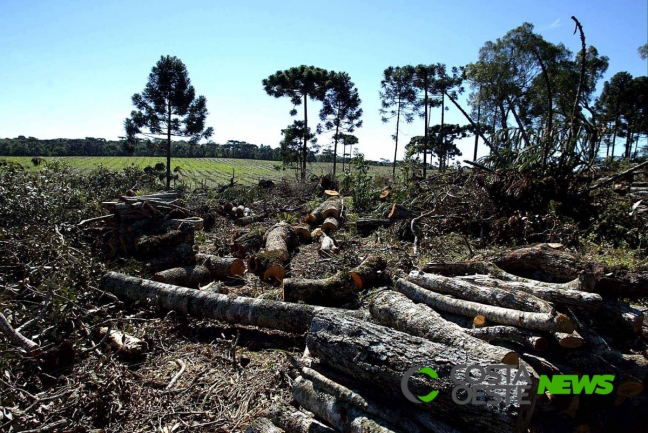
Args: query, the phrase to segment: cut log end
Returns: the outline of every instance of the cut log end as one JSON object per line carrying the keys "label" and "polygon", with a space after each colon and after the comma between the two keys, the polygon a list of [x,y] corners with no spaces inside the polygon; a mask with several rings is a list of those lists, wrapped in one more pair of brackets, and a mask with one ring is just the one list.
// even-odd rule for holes
{"label": "cut log end", "polygon": [[362,278],[359,274],[352,272],[350,274],[354,281],[358,290],[362,290],[363,288],[363,283]]}
{"label": "cut log end", "polygon": [[337,197],[339,196],[339,192],[334,190],[325,190],[324,192],[326,196],[331,197]]}
{"label": "cut log end", "polygon": [[635,322],[633,328],[633,329],[635,333],[639,333],[642,331],[644,320],[644,316],[642,313]]}
{"label": "cut log end", "polygon": [[511,351],[505,355],[501,362],[504,364],[518,366],[519,364],[519,358],[518,354],[514,351]]}
{"label": "cut log end", "polygon": [[244,261],[238,258],[233,261],[231,266],[230,268],[230,272],[232,276],[243,276],[243,273],[244,275],[246,269]]}
{"label": "cut log end", "polygon": [[546,338],[542,337],[538,337],[538,338],[534,340],[533,344],[536,350],[540,352],[543,352],[547,350],[549,346],[548,340]]}
{"label": "cut log end", "polygon": [[574,323],[573,323],[569,317],[561,313],[558,313],[555,320],[559,327],[562,332],[568,333],[572,333],[575,329]]}
{"label": "cut log end", "polygon": [[277,265],[273,265],[266,269],[263,275],[263,280],[266,282],[276,282],[280,283],[283,281],[285,274],[285,269],[281,266]]}
{"label": "cut log end", "polygon": [[617,386],[616,394],[620,397],[633,397],[638,395],[642,393],[644,388],[643,383],[636,381],[627,381]]}
{"label": "cut log end", "polygon": [[570,348],[570,349],[577,348],[581,347],[584,343],[584,339],[575,331],[569,334],[556,332],[554,335],[558,342],[561,347]]}
{"label": "cut log end", "polygon": [[486,318],[482,315],[478,315],[473,319],[473,323],[476,328],[478,328],[486,326],[487,322]]}
{"label": "cut log end", "polygon": [[385,201],[390,194],[390,191],[388,190],[384,190],[380,195],[380,199],[381,201]]}

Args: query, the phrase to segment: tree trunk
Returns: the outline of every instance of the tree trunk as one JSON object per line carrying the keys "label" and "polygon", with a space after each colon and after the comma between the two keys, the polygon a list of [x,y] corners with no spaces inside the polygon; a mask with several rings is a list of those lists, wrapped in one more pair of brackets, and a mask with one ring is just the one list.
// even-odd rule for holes
{"label": "tree trunk", "polygon": [[464,332],[471,336],[490,343],[504,342],[512,342],[526,346],[538,351],[545,351],[548,347],[548,341],[543,336],[539,335],[534,332],[512,326],[487,326],[475,329],[465,329]]}
{"label": "tree trunk", "polygon": [[196,255],[197,263],[204,265],[208,269],[211,276],[220,279],[242,276],[245,272],[245,264],[240,258],[226,257],[220,257],[209,254],[202,254],[200,253]]}
{"label": "tree trunk", "polygon": [[492,262],[505,271],[517,275],[541,281],[563,283],[577,279],[580,271],[576,257],[571,253],[553,248],[547,244],[541,244],[535,246],[522,248],[509,252]]}
{"label": "tree trunk", "polygon": [[311,238],[312,239],[310,226],[307,224],[300,224],[293,226],[293,227],[299,238],[301,243],[307,243],[311,242]]}
{"label": "tree trunk", "polygon": [[475,302],[523,311],[545,313],[550,313],[555,310],[550,304],[532,295],[522,292],[516,293],[506,289],[480,286],[455,278],[450,278],[433,274],[427,274],[423,272],[414,270],[408,275],[407,280],[426,289],[439,293],[448,295]]}
{"label": "tree trunk", "polygon": [[303,302],[310,305],[337,306],[357,301],[357,291],[353,280],[346,272],[338,272],[336,275],[323,279],[286,278],[283,282],[283,300],[287,302]]}
{"label": "tree trunk", "polygon": [[153,281],[185,287],[197,288],[201,284],[209,282],[212,279],[208,268],[202,265],[195,265],[192,266],[173,268],[156,273],[153,277]]}
{"label": "tree trunk", "polygon": [[260,233],[254,232],[250,232],[239,237],[234,240],[230,247],[230,252],[236,257],[241,259],[245,258],[248,254],[256,252],[260,249],[263,244],[263,237]]}
{"label": "tree trunk", "polygon": [[335,430],[314,419],[312,416],[296,410],[291,406],[284,407],[276,407],[271,410],[270,416],[273,422],[287,433],[335,433]]}
{"label": "tree trunk", "polygon": [[427,86],[424,86],[424,132],[423,163],[423,178],[426,179],[427,177],[427,158],[428,136],[428,91]]}
{"label": "tree trunk", "polygon": [[375,255],[367,257],[360,265],[350,271],[350,274],[354,281],[358,290],[360,291],[371,287],[375,287],[379,285],[384,284],[386,280],[384,272],[387,266],[386,262],[382,257]]}
{"label": "tree trunk", "polygon": [[371,419],[369,414],[346,402],[337,400],[335,397],[314,387],[311,381],[299,376],[294,383],[292,393],[294,399],[303,407],[333,427],[338,431],[348,433],[389,433],[394,431],[392,427],[388,426],[384,421],[375,421]]}
{"label": "tree trunk", "polygon": [[367,233],[377,229],[381,227],[388,227],[392,225],[393,221],[386,219],[362,218],[356,221],[355,223],[357,231],[361,233]]}
{"label": "tree trunk", "polygon": [[555,331],[570,332],[574,331],[574,325],[568,317],[559,313],[542,313],[526,312],[482,304],[453,298],[426,290],[403,279],[399,279],[396,286],[397,290],[416,302],[421,302],[433,308],[451,313],[469,317],[474,317],[480,314],[490,321],[506,325],[522,327],[528,329],[546,331]]}
{"label": "tree trunk", "polygon": [[489,361],[493,364],[519,365],[519,356],[513,351],[490,345],[479,339],[473,337],[464,331],[468,331],[455,324],[444,319],[435,311],[423,304],[416,304],[402,294],[389,290],[378,295],[372,300],[369,307],[372,316],[378,323],[412,335],[418,336],[437,343],[465,348],[472,356]]}
{"label": "tree trunk", "polygon": [[330,309],[308,305],[220,294],[171,285],[129,276],[115,272],[108,272],[103,276],[100,288],[123,299],[159,307],[163,309],[174,310],[180,313],[209,318],[232,324],[255,326],[279,330],[292,333],[303,334],[309,329],[312,318],[319,312],[329,310],[345,315],[349,314],[361,318],[365,315],[361,312]]}
{"label": "tree trunk", "polygon": [[389,220],[393,221],[396,220],[409,219],[416,218],[417,214],[399,204],[394,204],[388,216]]}
{"label": "tree trunk", "polygon": [[248,264],[248,269],[264,281],[282,281],[285,274],[284,265],[290,260],[290,251],[296,247],[299,243],[297,234],[293,228],[285,222],[281,222],[269,229],[264,236],[266,244],[264,252],[257,254],[249,259]]}
{"label": "tree trunk", "polygon": [[168,191],[170,190],[171,170],[170,163],[171,165],[171,138],[172,120],[172,116],[171,101],[169,98],[167,101],[167,142],[166,157],[167,161],[166,168],[166,190]]}
{"label": "tree trunk", "polygon": [[306,174],[306,169],[308,134],[308,124],[307,107],[307,103],[308,95],[304,92],[304,132],[303,139],[302,156],[301,179],[302,182],[305,182]]}
{"label": "tree trunk", "polygon": [[486,362],[463,348],[436,343],[385,327],[333,314],[318,314],[313,320],[307,339],[308,350],[325,364],[358,380],[377,391],[375,395],[383,395],[393,401],[407,402],[401,388],[402,377],[411,367],[430,366],[439,376],[435,380],[419,375],[411,375],[408,388],[413,395],[425,395],[434,389],[439,391],[433,403],[419,405],[420,410],[432,412],[455,424],[462,431],[525,432],[533,412],[536,397],[537,377],[533,369],[527,368],[531,376],[531,389],[527,398],[531,401],[531,405],[520,405],[515,400],[503,410],[499,406],[473,405],[457,405],[451,398],[452,390],[456,385],[451,378],[451,368],[458,364],[480,364]]}
{"label": "tree trunk", "polygon": [[322,224],[322,229],[326,231],[330,231],[333,232],[337,230],[339,225],[338,220],[334,217],[329,217],[325,219],[325,220]]}
{"label": "tree trunk", "polygon": [[571,333],[553,332],[551,333],[558,343],[562,347],[573,349],[580,347],[584,344],[584,340],[580,334],[576,330]]}
{"label": "tree trunk", "polygon": [[395,174],[397,161],[398,137],[399,135],[399,123],[400,119],[401,103],[400,99],[399,97],[397,108],[397,121],[396,125],[395,144],[395,148],[393,166],[393,178],[395,178]]}

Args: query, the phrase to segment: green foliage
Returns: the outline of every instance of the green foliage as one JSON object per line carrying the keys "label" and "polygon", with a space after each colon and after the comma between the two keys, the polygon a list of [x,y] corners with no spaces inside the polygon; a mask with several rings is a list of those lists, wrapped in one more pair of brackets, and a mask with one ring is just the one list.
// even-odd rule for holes
{"label": "green foliage", "polygon": [[343,191],[349,191],[353,200],[353,204],[355,212],[369,210],[373,203],[374,199],[373,195],[372,178],[368,173],[368,165],[364,158],[364,154],[356,152],[356,156],[352,159],[353,168],[350,173],[345,173],[342,178],[341,187]]}

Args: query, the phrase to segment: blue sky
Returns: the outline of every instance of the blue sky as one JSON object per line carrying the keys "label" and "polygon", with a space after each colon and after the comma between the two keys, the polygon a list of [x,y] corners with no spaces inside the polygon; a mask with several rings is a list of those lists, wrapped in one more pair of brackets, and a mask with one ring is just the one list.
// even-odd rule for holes
{"label": "blue sky", "polygon": [[[350,73],[363,101],[364,127],[357,131],[361,149],[370,159],[393,158],[393,123],[383,125],[378,114],[381,73],[388,66],[443,62],[450,67],[476,61],[479,47],[527,21],[535,24],[535,31],[551,42],[562,42],[576,53],[580,46],[570,18],[573,14],[582,22],[588,43],[611,59],[606,79],[624,69],[634,75],[647,75],[647,63],[638,57],[637,48],[648,41],[647,0],[477,1],[458,0],[450,1],[274,1],[59,1],[1,0],[0,13],[0,137],[32,136],[46,138],[94,136],[114,139],[123,134],[123,121],[132,110],[131,95],[143,90],[152,67],[162,54],[178,56],[186,65],[197,93],[207,97],[209,113],[207,124],[215,129],[214,141],[221,142],[232,139],[277,146],[281,138],[280,130],[292,122],[290,101],[270,97],[264,93],[260,80],[277,71],[304,64]],[[402,144],[422,131],[422,119],[403,128]],[[446,116],[448,122],[465,123],[453,106]],[[320,104],[309,103],[309,119],[316,119]],[[472,154],[469,142],[461,146],[465,157]],[[438,108],[432,115],[440,116]]]}

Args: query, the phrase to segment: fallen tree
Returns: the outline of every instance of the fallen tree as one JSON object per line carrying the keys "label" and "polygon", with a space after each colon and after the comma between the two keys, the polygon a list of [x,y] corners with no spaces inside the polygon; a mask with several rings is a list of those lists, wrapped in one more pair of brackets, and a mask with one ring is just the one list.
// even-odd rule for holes
{"label": "fallen tree", "polygon": [[424,303],[430,307],[451,313],[469,317],[474,317],[480,314],[490,321],[506,325],[517,326],[533,330],[571,332],[574,330],[574,325],[568,317],[560,313],[543,313],[527,312],[477,303],[471,301],[456,299],[427,290],[403,279],[398,279],[396,286],[396,290],[402,293],[415,302]]}
{"label": "fallen tree", "polygon": [[459,364],[478,364],[486,362],[460,346],[447,346],[381,326],[334,314],[321,313],[314,317],[307,339],[307,346],[311,353],[333,369],[349,375],[392,401],[407,401],[401,389],[402,376],[412,367],[431,366],[439,377],[434,380],[414,374],[408,382],[408,389],[415,395],[426,395],[433,389],[439,391],[432,405],[419,405],[421,410],[433,412],[458,427],[470,431],[513,432],[526,432],[534,408],[537,385],[537,377],[534,371],[529,367],[531,389],[528,398],[532,404],[522,406],[515,399],[508,406],[488,405],[457,405],[451,398],[452,390],[456,385],[450,374],[453,366]]}

